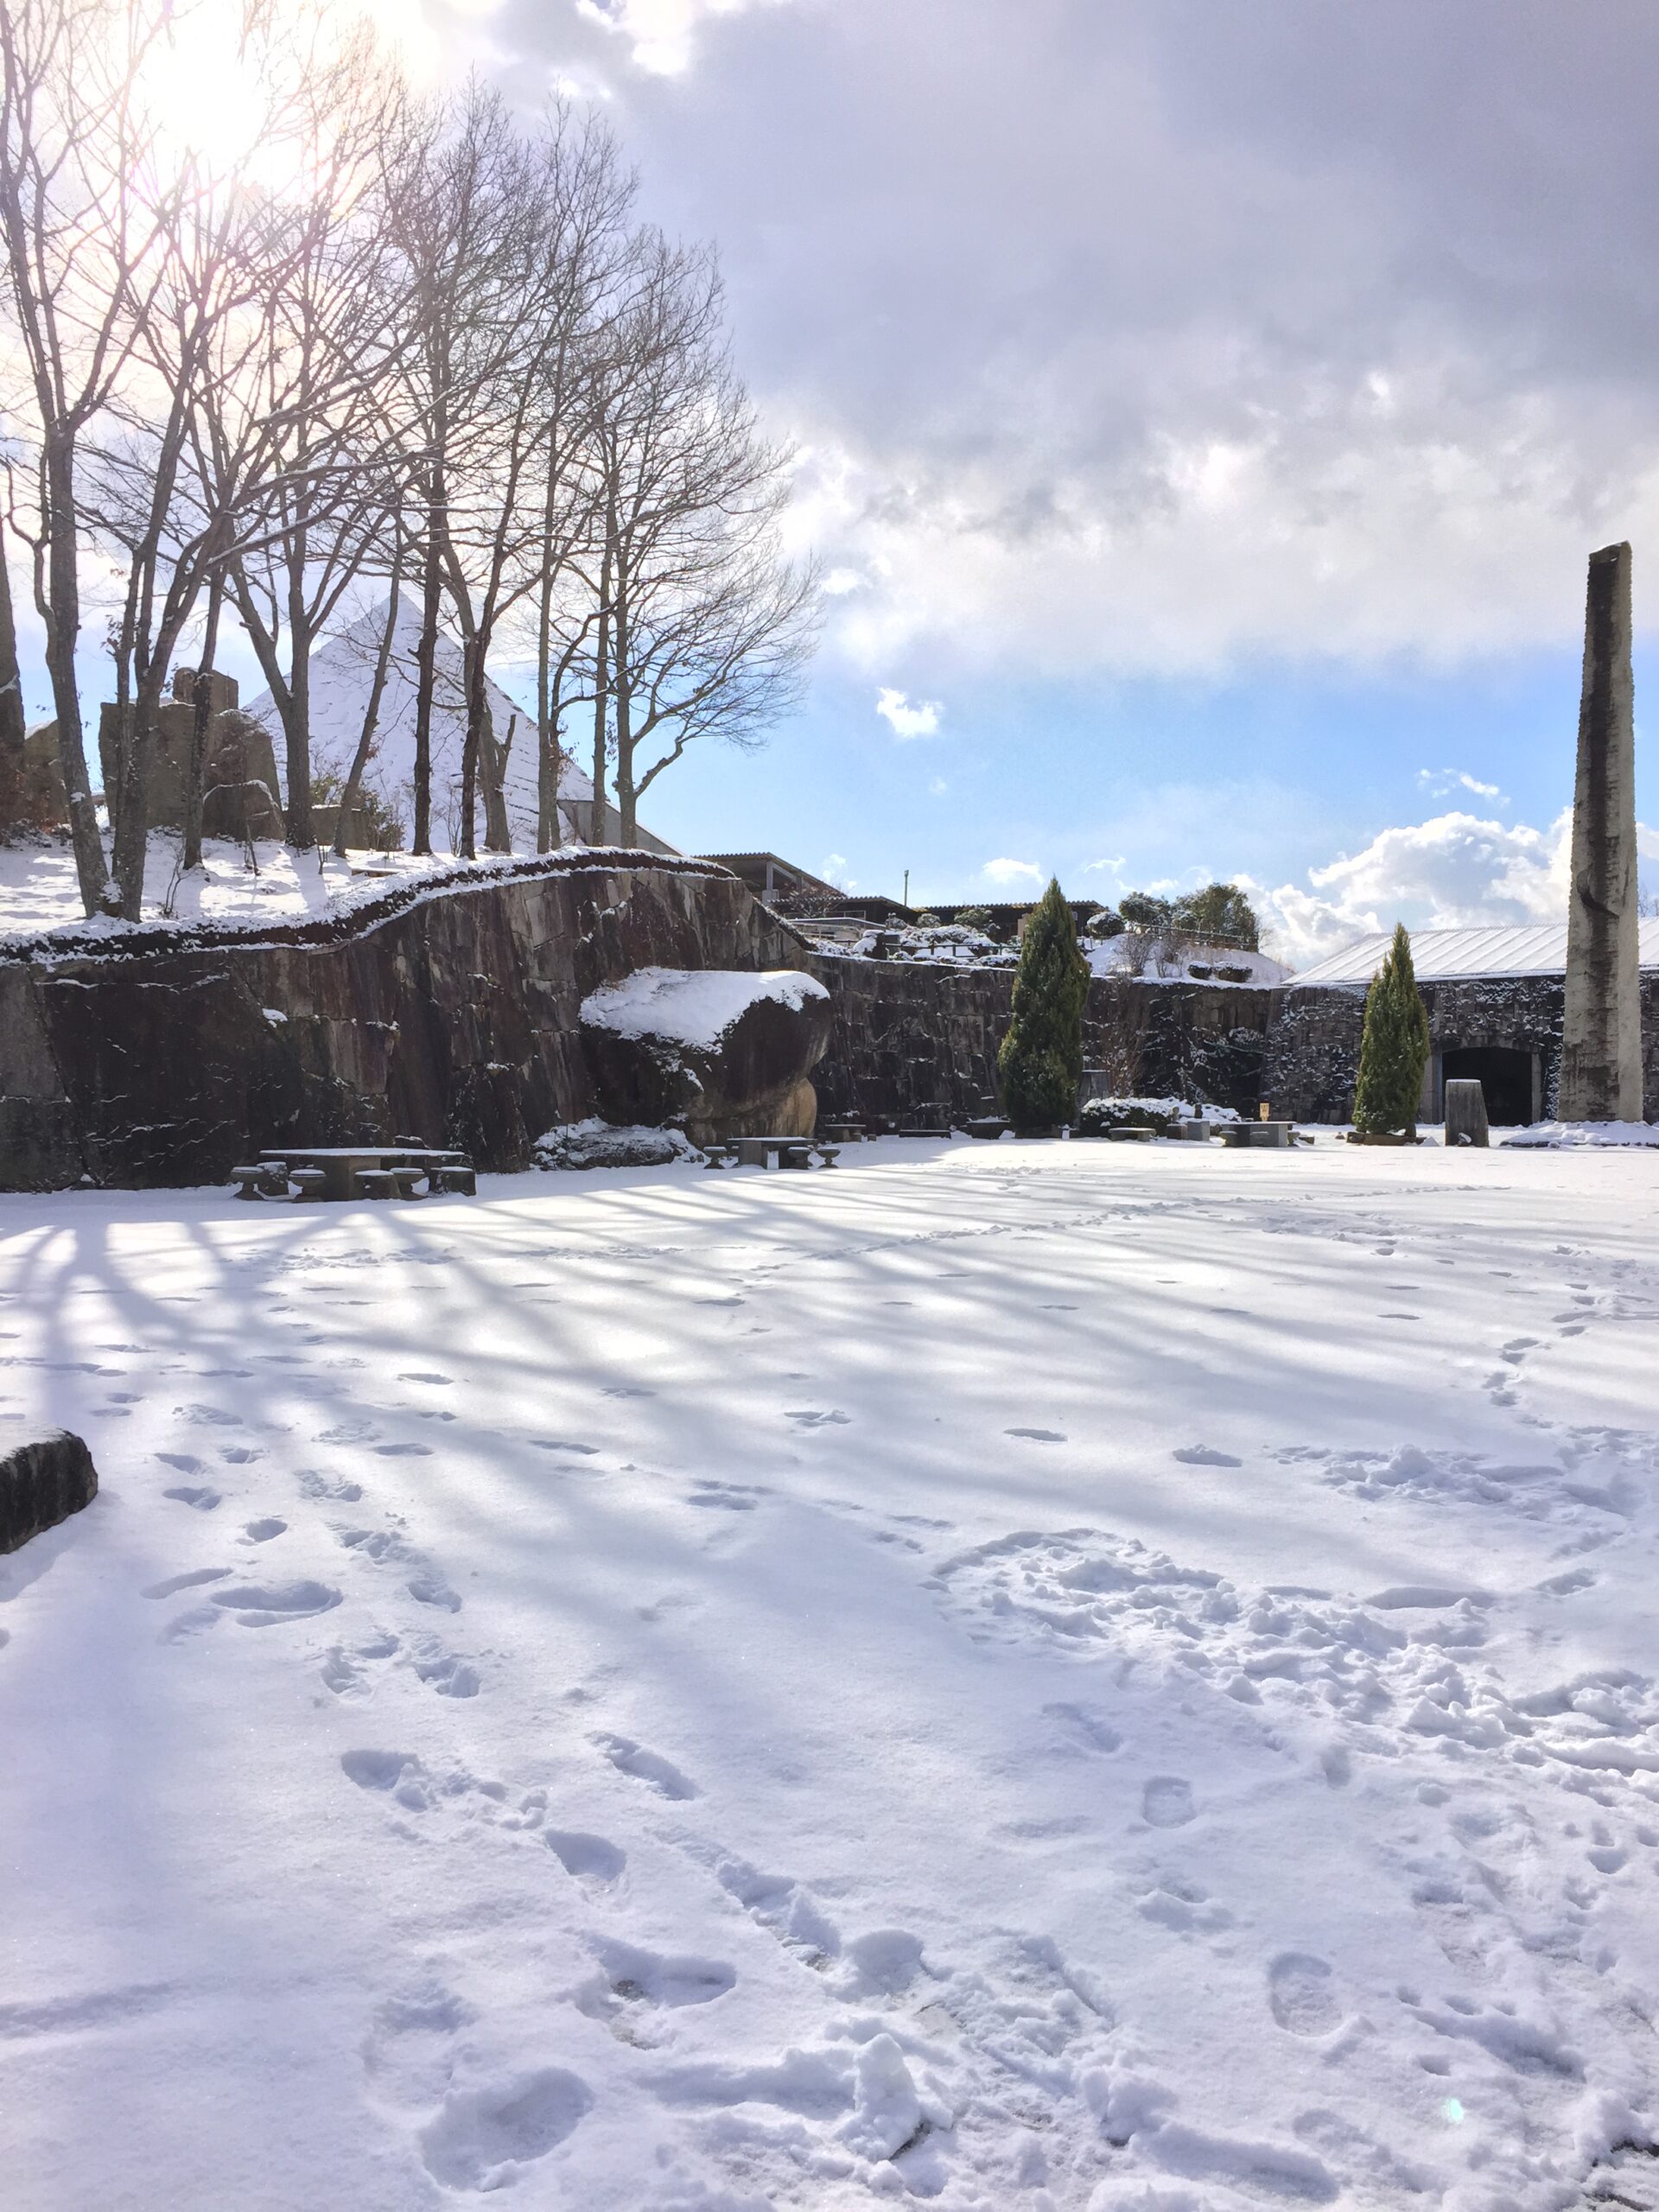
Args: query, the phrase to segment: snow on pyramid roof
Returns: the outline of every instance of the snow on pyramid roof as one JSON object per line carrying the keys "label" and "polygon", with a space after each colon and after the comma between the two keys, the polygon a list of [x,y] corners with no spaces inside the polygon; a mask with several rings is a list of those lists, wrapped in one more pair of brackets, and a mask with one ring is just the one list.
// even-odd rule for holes
{"label": "snow on pyramid roof", "polygon": [[[1419,982],[1565,974],[1567,931],[1564,922],[1426,930],[1411,932],[1413,965]],[[1392,940],[1392,931],[1370,933],[1288,979],[1294,987],[1367,985],[1381,966]],[[1639,922],[1641,966],[1659,969],[1659,918]]]}
{"label": "snow on pyramid roof", "polygon": [[[346,776],[353,757],[371,693],[387,610],[383,601],[315,651],[310,670],[312,758],[315,769]],[[408,827],[412,823],[420,610],[406,599],[400,603],[373,753],[364,780]],[[463,653],[452,639],[440,632],[436,645],[431,736],[433,841],[454,850],[460,830],[462,755],[466,727]],[[504,791],[514,849],[534,851],[539,807],[535,717],[486,677],[495,742],[508,748]],[[592,782],[568,755],[562,761],[559,793],[568,836],[579,830],[570,803],[586,807],[592,800]],[[245,709],[272,732],[279,770],[284,767],[280,716],[268,690]],[[671,849],[642,833],[640,842],[658,849]],[[482,798],[476,819],[483,834]]]}

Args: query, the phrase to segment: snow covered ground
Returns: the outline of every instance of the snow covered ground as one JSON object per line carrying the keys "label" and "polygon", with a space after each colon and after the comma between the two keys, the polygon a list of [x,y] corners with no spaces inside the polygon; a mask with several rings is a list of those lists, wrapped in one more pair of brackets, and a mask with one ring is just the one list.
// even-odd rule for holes
{"label": "snow covered ground", "polygon": [[[177,867],[180,839],[170,832],[153,834],[147,851],[143,920],[250,927],[306,920],[353,898],[385,890],[388,883],[435,872],[451,873],[457,864],[448,855],[417,858],[407,853],[353,852],[343,862],[329,850],[302,854],[279,842],[261,840],[254,846],[254,865],[240,842],[213,839],[204,841],[202,870],[185,875]],[[0,938],[26,938],[63,927],[100,937],[124,932],[132,925],[84,916],[73,853],[65,836],[0,847]],[[500,864],[493,857],[480,867]]]}
{"label": "snow covered ground", "polygon": [[1268,2212],[1288,2204],[1541,2212],[1648,2185],[1596,2162],[1652,2128],[1659,1967],[1658,1161],[1643,1154],[1266,1151],[889,1141],[811,1177],[664,1169],[485,1179],[478,1198],[395,1207],[254,1209],[208,1192],[0,1198],[0,1338],[7,1414],[67,1422],[90,1439],[105,1484],[91,1510],[1,1564],[0,2164],[8,2212],[416,2212],[499,2189],[524,2208],[722,2212],[922,2197],[953,2212]]}

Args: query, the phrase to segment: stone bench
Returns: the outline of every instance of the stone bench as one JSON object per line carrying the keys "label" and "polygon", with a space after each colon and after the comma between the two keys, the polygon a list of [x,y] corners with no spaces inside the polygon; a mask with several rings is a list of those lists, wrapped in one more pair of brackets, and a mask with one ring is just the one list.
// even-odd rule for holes
{"label": "stone bench", "polygon": [[285,1198],[288,1195],[288,1177],[285,1166],[281,1162],[263,1162],[257,1165],[238,1166],[232,1171],[231,1179],[238,1198],[249,1201],[273,1198]]}
{"label": "stone bench", "polygon": [[1220,1125],[1219,1132],[1223,1144],[1230,1148],[1289,1148],[1293,1124],[1287,1122],[1256,1121]]}

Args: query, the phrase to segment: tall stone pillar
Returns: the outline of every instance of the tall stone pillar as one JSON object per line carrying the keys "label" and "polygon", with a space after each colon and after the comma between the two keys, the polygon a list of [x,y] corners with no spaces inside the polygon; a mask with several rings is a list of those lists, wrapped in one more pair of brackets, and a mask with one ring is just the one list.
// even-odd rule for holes
{"label": "tall stone pillar", "polygon": [[1562,1120],[1640,1120],[1643,1115],[1631,651],[1631,551],[1628,543],[1601,549],[1590,556],[1573,818],[1563,1043],[1558,1111]]}

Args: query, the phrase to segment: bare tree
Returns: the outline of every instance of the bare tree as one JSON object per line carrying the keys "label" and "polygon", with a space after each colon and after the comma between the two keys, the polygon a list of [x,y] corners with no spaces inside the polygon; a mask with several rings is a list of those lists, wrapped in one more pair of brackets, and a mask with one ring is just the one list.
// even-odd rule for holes
{"label": "bare tree", "polygon": [[210,397],[200,465],[209,478],[219,471],[235,434],[212,413],[212,397],[222,396],[235,409],[281,410],[282,429],[270,537],[257,553],[235,561],[229,574],[238,613],[268,683],[284,739],[288,842],[302,849],[312,845],[310,667],[314,645],[365,569],[387,573],[379,554],[409,485],[397,380],[409,324],[406,273],[387,236],[385,149],[407,143],[407,99],[401,81],[365,34],[333,52],[319,53],[315,23],[303,48],[287,57],[301,103],[297,167],[307,185],[287,280],[274,290],[251,391],[219,385]]}
{"label": "bare tree", "polygon": [[411,519],[422,580],[415,741],[414,852],[430,853],[431,734],[437,646],[446,584],[456,576],[449,523],[452,485],[487,453],[490,415],[499,382],[520,349],[516,318],[524,299],[515,278],[535,213],[525,195],[524,143],[502,100],[473,82],[454,103],[427,110],[388,180],[388,220],[405,268],[411,330],[403,360],[410,459],[416,472],[416,513]]}
{"label": "bare tree", "polygon": [[715,734],[737,746],[753,746],[791,700],[816,630],[817,579],[810,567],[794,569],[781,555],[777,525],[787,495],[789,453],[764,441],[723,346],[721,283],[712,256],[651,241],[639,288],[623,326],[620,374],[613,378],[600,434],[606,483],[606,544],[601,572],[601,657],[608,614],[610,662],[597,687],[611,699],[621,842],[634,842],[639,797],[698,739]]}
{"label": "bare tree", "polygon": [[140,68],[175,25],[175,0],[8,0],[0,9],[0,219],[9,302],[25,381],[20,399],[32,448],[31,494],[22,514],[14,500],[9,520],[32,552],[34,600],[41,620],[79,883],[86,912],[114,911],[119,904],[88,786],[76,658],[82,619],[77,477],[83,439],[125,370],[155,277],[158,246],[174,195],[145,202],[135,188],[141,172],[153,172],[157,130],[139,94]]}
{"label": "bare tree", "polygon": [[516,261],[502,267],[502,281],[519,296],[512,316],[518,343],[493,361],[494,374],[475,416],[477,435],[445,521],[449,584],[464,643],[467,720],[463,753],[461,850],[472,856],[475,791],[480,769],[484,776],[487,842],[496,850],[511,846],[500,769],[488,703],[487,661],[499,623],[539,584],[544,596],[556,588],[561,550],[573,543],[592,505],[583,456],[593,412],[592,352],[602,340],[607,305],[628,245],[624,223],[632,189],[607,130],[590,121],[579,126],[557,110],[525,150],[519,181],[530,218],[518,237]]}

